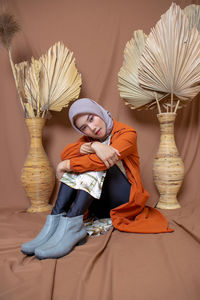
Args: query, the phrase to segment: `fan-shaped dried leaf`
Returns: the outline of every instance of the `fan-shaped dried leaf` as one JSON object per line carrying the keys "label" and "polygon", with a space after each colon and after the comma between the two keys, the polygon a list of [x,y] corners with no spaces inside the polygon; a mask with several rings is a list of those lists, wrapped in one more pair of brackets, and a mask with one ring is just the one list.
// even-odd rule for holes
{"label": "fan-shaped dried leaf", "polygon": [[[144,49],[145,43],[147,37],[145,33],[141,30],[136,30],[138,31],[134,31],[133,37],[126,45],[124,52],[124,58],[123,65],[120,70],[118,74],[118,88],[120,92],[120,95],[122,98],[127,100],[124,104],[131,106],[132,109],[143,109],[147,108],[151,104],[152,109],[156,104],[154,92],[149,91],[144,89],[139,86],[138,77],[138,67],[140,58]],[[162,97],[158,94],[158,98]]]}
{"label": "fan-shaped dried leaf", "polygon": [[19,92],[22,97],[22,99],[26,99],[23,101],[27,101],[36,111],[37,107],[38,89],[37,80],[33,63],[29,64],[27,61],[16,64],[15,65],[16,72],[18,83],[18,85],[20,90]]}
{"label": "fan-shaped dried leaf", "polygon": [[75,65],[75,59],[71,57],[74,55],[65,47],[63,43],[59,42],[52,47],[51,47],[45,55],[40,58],[41,66],[42,64],[41,71],[40,89],[41,109],[42,111],[47,109],[51,110],[60,111],[63,107],[67,107],[70,101],[77,99],[80,93],[81,80],[81,76],[78,71]]}
{"label": "fan-shaped dried leaf", "polygon": [[152,30],[146,41],[145,48],[142,55],[140,63],[138,75],[140,84],[144,88],[155,91],[174,94],[183,102],[190,100],[200,91],[200,37],[195,27],[190,32],[187,18],[181,9],[177,5],[173,3],[170,8],[165,14],[161,16],[161,19]]}
{"label": "fan-shaped dried leaf", "polygon": [[38,60],[32,59],[30,64],[27,62],[23,62],[15,65],[16,72],[20,95],[21,95],[24,102],[28,102],[30,105],[26,104],[27,112],[33,114],[29,107],[31,105],[37,116],[42,112],[50,110],[60,111],[64,107],[68,106],[69,102],[78,98],[80,92],[81,80],[81,76],[78,72],[76,67],[74,58],[72,58],[73,54],[63,44],[59,42],[49,49],[47,53]]}
{"label": "fan-shaped dried leaf", "polygon": [[189,5],[184,8],[184,12],[185,14],[188,18],[189,23],[189,27],[190,31],[195,25],[199,33],[200,31],[200,5],[191,4],[193,5]]}

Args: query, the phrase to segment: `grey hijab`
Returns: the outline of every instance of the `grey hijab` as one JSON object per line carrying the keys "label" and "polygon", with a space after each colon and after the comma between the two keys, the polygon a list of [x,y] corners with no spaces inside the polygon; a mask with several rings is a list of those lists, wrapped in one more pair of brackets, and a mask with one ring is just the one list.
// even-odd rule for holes
{"label": "grey hijab", "polygon": [[69,118],[72,125],[75,130],[82,134],[83,134],[76,126],[74,122],[74,118],[78,115],[80,114],[89,113],[94,114],[100,117],[106,124],[107,132],[107,137],[111,132],[113,127],[113,123],[112,118],[110,112],[106,110],[101,106],[93,100],[92,100],[88,98],[83,98],[74,102],[71,106],[69,110]]}

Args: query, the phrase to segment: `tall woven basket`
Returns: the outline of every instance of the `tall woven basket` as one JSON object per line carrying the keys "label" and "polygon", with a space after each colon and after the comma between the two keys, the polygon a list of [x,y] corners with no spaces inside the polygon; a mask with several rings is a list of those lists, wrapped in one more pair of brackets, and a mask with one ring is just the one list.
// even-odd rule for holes
{"label": "tall woven basket", "polygon": [[156,156],[154,160],[153,169],[153,175],[155,184],[160,194],[160,198],[157,207],[163,209],[173,209],[180,208],[180,205],[177,200],[177,194],[182,184],[184,176],[184,165],[182,160],[178,152],[175,141],[174,134],[174,124],[176,116],[176,113],[162,113],[157,115],[158,119],[160,123],[160,143],[158,151]]}
{"label": "tall woven basket", "polygon": [[30,212],[41,212],[48,211],[53,207],[49,204],[49,200],[54,187],[55,181],[55,176],[54,171],[44,150],[42,143],[42,134],[46,119],[42,118],[36,117],[34,118],[29,118],[25,119],[29,131],[30,137],[30,149],[22,171],[21,178],[22,184],[26,192],[27,196],[30,201],[31,205],[27,211]]}

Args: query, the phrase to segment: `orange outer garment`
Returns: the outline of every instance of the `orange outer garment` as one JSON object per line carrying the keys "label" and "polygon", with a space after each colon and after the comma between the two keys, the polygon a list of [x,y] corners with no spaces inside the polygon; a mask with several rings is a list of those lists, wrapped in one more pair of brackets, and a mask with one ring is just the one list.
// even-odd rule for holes
{"label": "orange outer garment", "polygon": [[[120,154],[119,160],[122,160],[127,176],[128,180],[131,184],[131,188],[129,202],[112,209],[110,213],[113,225],[117,229],[121,231],[137,233],[161,233],[174,231],[173,229],[169,228],[167,219],[156,209],[146,206],[145,205],[149,195],[143,186],[140,174],[139,159],[137,148],[137,132],[131,127],[122,123],[113,120],[114,126],[111,135],[110,145],[118,150]],[[61,159],[63,160],[70,159],[70,167],[72,172],[81,173],[89,171],[99,171],[107,169],[104,163],[100,160],[96,154],[81,155],[80,150],[81,144],[92,141],[89,137],[84,136],[76,142],[64,148],[61,154]]]}

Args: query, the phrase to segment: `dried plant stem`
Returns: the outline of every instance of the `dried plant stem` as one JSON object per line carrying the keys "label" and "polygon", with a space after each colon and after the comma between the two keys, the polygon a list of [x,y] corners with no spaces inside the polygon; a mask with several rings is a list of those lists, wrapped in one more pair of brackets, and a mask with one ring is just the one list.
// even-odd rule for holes
{"label": "dried plant stem", "polygon": [[161,114],[161,110],[160,105],[158,99],[157,94],[158,93],[154,92],[155,98],[156,100],[159,113],[160,114]]}
{"label": "dried plant stem", "polygon": [[12,70],[16,85],[20,101],[23,108],[24,110],[24,104],[21,97],[20,93],[20,89],[18,83],[16,74],[16,70],[12,59],[10,48],[8,48],[8,54]]}
{"label": "dried plant stem", "polygon": [[42,112],[42,118],[45,118],[46,110]]}
{"label": "dried plant stem", "polygon": [[40,69],[41,67],[39,61],[38,61],[33,58],[32,57],[32,62],[34,69],[35,76],[36,82],[36,90],[37,94],[36,98],[37,96],[36,103],[37,117],[40,117],[40,87],[39,83],[40,79]]}
{"label": "dried plant stem", "polygon": [[178,100],[175,108],[174,112],[175,114],[177,110],[180,102],[180,100]]}
{"label": "dried plant stem", "polygon": [[163,105],[163,106],[167,113],[168,113],[168,105]]}
{"label": "dried plant stem", "polygon": [[170,111],[173,112],[173,91],[171,91],[171,98]]}
{"label": "dried plant stem", "polygon": [[[37,103],[37,117],[40,117],[40,101],[39,94],[38,92]],[[38,88],[39,90],[39,85]]]}

